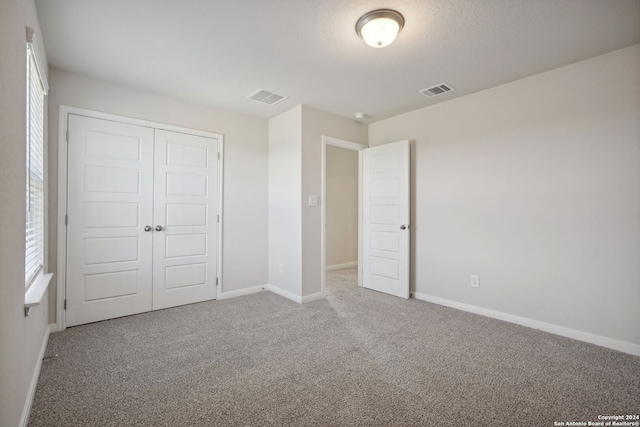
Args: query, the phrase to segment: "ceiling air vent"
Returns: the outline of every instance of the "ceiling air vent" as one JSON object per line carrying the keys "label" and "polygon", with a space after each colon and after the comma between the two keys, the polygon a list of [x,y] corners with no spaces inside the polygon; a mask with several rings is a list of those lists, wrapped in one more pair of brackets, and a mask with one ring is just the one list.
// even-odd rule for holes
{"label": "ceiling air vent", "polygon": [[288,98],[265,90],[260,89],[246,97],[248,99],[253,100],[265,104],[270,105],[274,105]]}
{"label": "ceiling air vent", "polygon": [[440,95],[444,94],[451,91],[452,91],[456,90],[451,86],[446,83],[443,83],[426,89],[420,90],[419,93],[431,98]]}

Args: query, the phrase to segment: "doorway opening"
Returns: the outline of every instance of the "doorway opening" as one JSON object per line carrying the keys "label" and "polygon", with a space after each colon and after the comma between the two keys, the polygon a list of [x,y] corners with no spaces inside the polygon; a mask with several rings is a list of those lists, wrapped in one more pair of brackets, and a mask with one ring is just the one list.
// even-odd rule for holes
{"label": "doorway opening", "polygon": [[357,272],[357,286],[362,286],[362,260],[361,191],[362,151],[368,146],[327,136],[322,136],[322,174],[321,245],[321,279],[322,293],[326,296],[329,292],[327,285],[327,274],[331,277],[333,282],[340,285],[349,286]]}

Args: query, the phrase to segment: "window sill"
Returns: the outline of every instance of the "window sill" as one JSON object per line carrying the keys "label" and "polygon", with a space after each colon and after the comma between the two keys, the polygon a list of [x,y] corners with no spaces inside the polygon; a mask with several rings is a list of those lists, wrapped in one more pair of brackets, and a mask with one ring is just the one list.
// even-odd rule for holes
{"label": "window sill", "polygon": [[48,273],[46,274],[40,274],[34,281],[28,289],[25,294],[25,298],[24,309],[25,317],[29,315],[29,312],[32,307],[40,305],[42,301],[53,276],[53,273]]}

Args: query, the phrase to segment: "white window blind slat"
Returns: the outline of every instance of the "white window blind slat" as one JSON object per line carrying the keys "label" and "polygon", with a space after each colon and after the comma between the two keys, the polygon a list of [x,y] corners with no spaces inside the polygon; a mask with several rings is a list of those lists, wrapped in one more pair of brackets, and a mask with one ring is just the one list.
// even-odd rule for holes
{"label": "white window blind slat", "polygon": [[25,286],[29,286],[43,268],[44,258],[44,113],[44,90],[31,46],[27,43],[27,110],[27,118],[26,165],[27,169],[26,180],[26,222],[25,245]]}

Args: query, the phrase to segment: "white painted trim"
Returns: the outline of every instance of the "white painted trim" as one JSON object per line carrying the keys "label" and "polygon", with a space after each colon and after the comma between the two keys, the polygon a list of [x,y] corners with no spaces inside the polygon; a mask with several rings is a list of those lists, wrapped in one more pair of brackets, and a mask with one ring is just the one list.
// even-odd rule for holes
{"label": "white painted trim", "polygon": [[299,304],[307,303],[313,301],[325,298],[325,293],[321,292],[302,297],[298,296],[291,292],[278,287],[273,285],[266,285],[266,289],[269,291],[286,298]]}
{"label": "white painted trim", "polygon": [[44,356],[48,342],[49,336],[53,329],[53,325],[47,325],[38,358],[29,386],[27,394],[27,398],[24,405],[19,426],[22,427],[27,427],[38,381]]}
{"label": "white painted trim", "polygon": [[260,292],[267,290],[268,285],[264,285],[260,286],[256,286],[232,291],[221,292],[221,293],[218,299],[221,300],[238,297],[252,294]]}
{"label": "white painted trim", "polygon": [[[325,295],[326,276],[325,274],[326,264],[326,188],[326,146],[331,145],[352,150],[358,151],[358,261],[357,265],[362,266],[362,237],[361,232],[362,228],[362,211],[361,207],[362,199],[362,184],[361,180],[362,168],[362,150],[369,147],[366,145],[328,136],[322,135],[321,140],[321,231],[321,267],[321,290],[320,294]],[[361,267],[358,268],[358,285],[361,286]]]}
{"label": "white painted trim", "polygon": [[348,149],[358,151],[368,148],[368,146],[363,144],[353,142],[329,136],[322,135],[322,143]]}
{"label": "white painted trim", "polygon": [[302,303],[302,298],[299,296],[291,292],[270,284],[268,285],[267,286],[267,290],[281,296],[300,304]]}
{"label": "white painted trim", "polygon": [[320,286],[320,292],[324,293],[325,289],[324,285],[325,279],[325,265],[327,261],[327,256],[325,247],[327,243],[327,218],[326,204],[327,198],[327,192],[326,188],[327,182],[327,143],[323,134],[321,139],[322,143],[320,154],[320,199],[321,203],[320,210]]}
{"label": "white painted trim", "polygon": [[57,259],[56,290],[56,329],[62,332],[65,328],[65,324],[64,301],[66,293],[66,243],[67,238],[65,220],[67,209],[67,146],[66,135],[69,107],[61,105],[59,109],[59,121],[57,147],[58,145],[58,189],[57,236]]}
{"label": "white painted trim", "polygon": [[[45,96],[43,104],[44,112],[44,130],[43,140],[44,144],[43,151],[43,171],[45,179],[44,182],[44,217],[43,230],[44,234],[43,239],[44,256],[43,263],[43,268],[42,272],[51,272],[51,269],[49,259],[49,217],[49,197],[50,193],[49,164],[48,158],[49,154],[49,147],[48,149],[49,140],[48,136],[49,132],[49,122],[48,97]],[[47,290],[51,283],[52,277],[50,277],[47,286]]]}
{"label": "white painted trim", "polygon": [[66,114],[74,114],[87,117],[113,121],[121,123],[129,124],[153,128],[159,130],[163,130],[180,133],[209,138],[222,138],[223,135],[213,132],[194,129],[157,122],[129,117],[86,109],[68,106],[64,105],[60,105],[60,112]]}
{"label": "white painted trim", "polygon": [[358,272],[357,283],[359,287],[363,287],[363,212],[363,194],[362,190],[363,186],[363,152],[361,149],[358,153],[358,224]]}
{"label": "white painted trim", "polygon": [[25,298],[24,307],[25,316],[28,316],[31,308],[35,306],[40,305],[51,281],[53,273],[48,273],[44,274],[40,272],[25,294]]}
{"label": "white painted trim", "polygon": [[540,321],[497,311],[451,300],[433,296],[427,294],[415,292],[413,295],[416,299],[433,303],[492,318],[508,322],[554,334],[589,343],[616,350],[638,356],[640,356],[640,345],[588,333]]}
{"label": "white painted trim", "polygon": [[326,262],[326,192],[326,137],[322,135],[321,140],[321,225],[321,251],[320,255],[321,269],[321,292],[325,293],[325,286],[326,276],[325,272]]}
{"label": "white painted trim", "polygon": [[219,284],[216,296],[220,297],[222,286],[222,258],[223,238],[222,234],[223,216],[223,183],[224,135],[212,132],[192,129],[155,122],[73,107],[60,104],[59,113],[58,152],[58,211],[57,234],[58,240],[56,285],[57,289],[56,296],[56,329],[61,332],[66,328],[64,312],[64,301],[66,293],[66,233],[65,216],[67,212],[67,167],[68,145],[66,139],[66,132],[68,128],[68,115],[73,114],[88,117],[147,127],[209,138],[216,138],[219,142],[221,161],[219,167],[219,184],[218,192],[219,196],[220,222],[218,226],[218,270]]}
{"label": "white painted trim", "polygon": [[39,79],[43,87],[44,93],[47,96],[49,91],[48,75],[44,72],[48,70],[48,64],[45,52],[46,51],[38,40],[43,40],[42,34],[38,38],[34,32],[33,40],[26,43],[30,44],[31,48],[33,52],[33,56],[38,74]]}
{"label": "white painted trim", "polygon": [[301,302],[302,304],[307,303],[325,298],[325,294],[323,292],[319,292],[319,293],[312,294],[301,298]]}
{"label": "white painted trim", "polygon": [[218,208],[219,222],[217,225],[218,243],[217,248],[217,275],[219,280],[217,288],[217,299],[222,298],[223,282],[223,256],[222,252],[223,248],[222,244],[223,238],[223,225],[224,219],[223,198],[224,182],[223,184],[224,174],[224,140],[222,135],[219,135],[219,144],[218,148],[220,157],[218,167],[218,198],[217,202]]}
{"label": "white painted trim", "polygon": [[359,265],[358,261],[354,261],[354,262],[345,263],[341,264],[337,264],[329,266],[326,266],[325,269],[326,271],[330,271],[348,268],[356,267]]}
{"label": "white painted trim", "polygon": [[233,291],[223,292],[220,297],[220,300],[248,295],[260,292],[267,290],[273,293],[286,298],[296,303],[301,304],[325,298],[325,294],[321,292],[303,297],[298,296],[291,292],[273,285],[265,285],[252,287]]}

